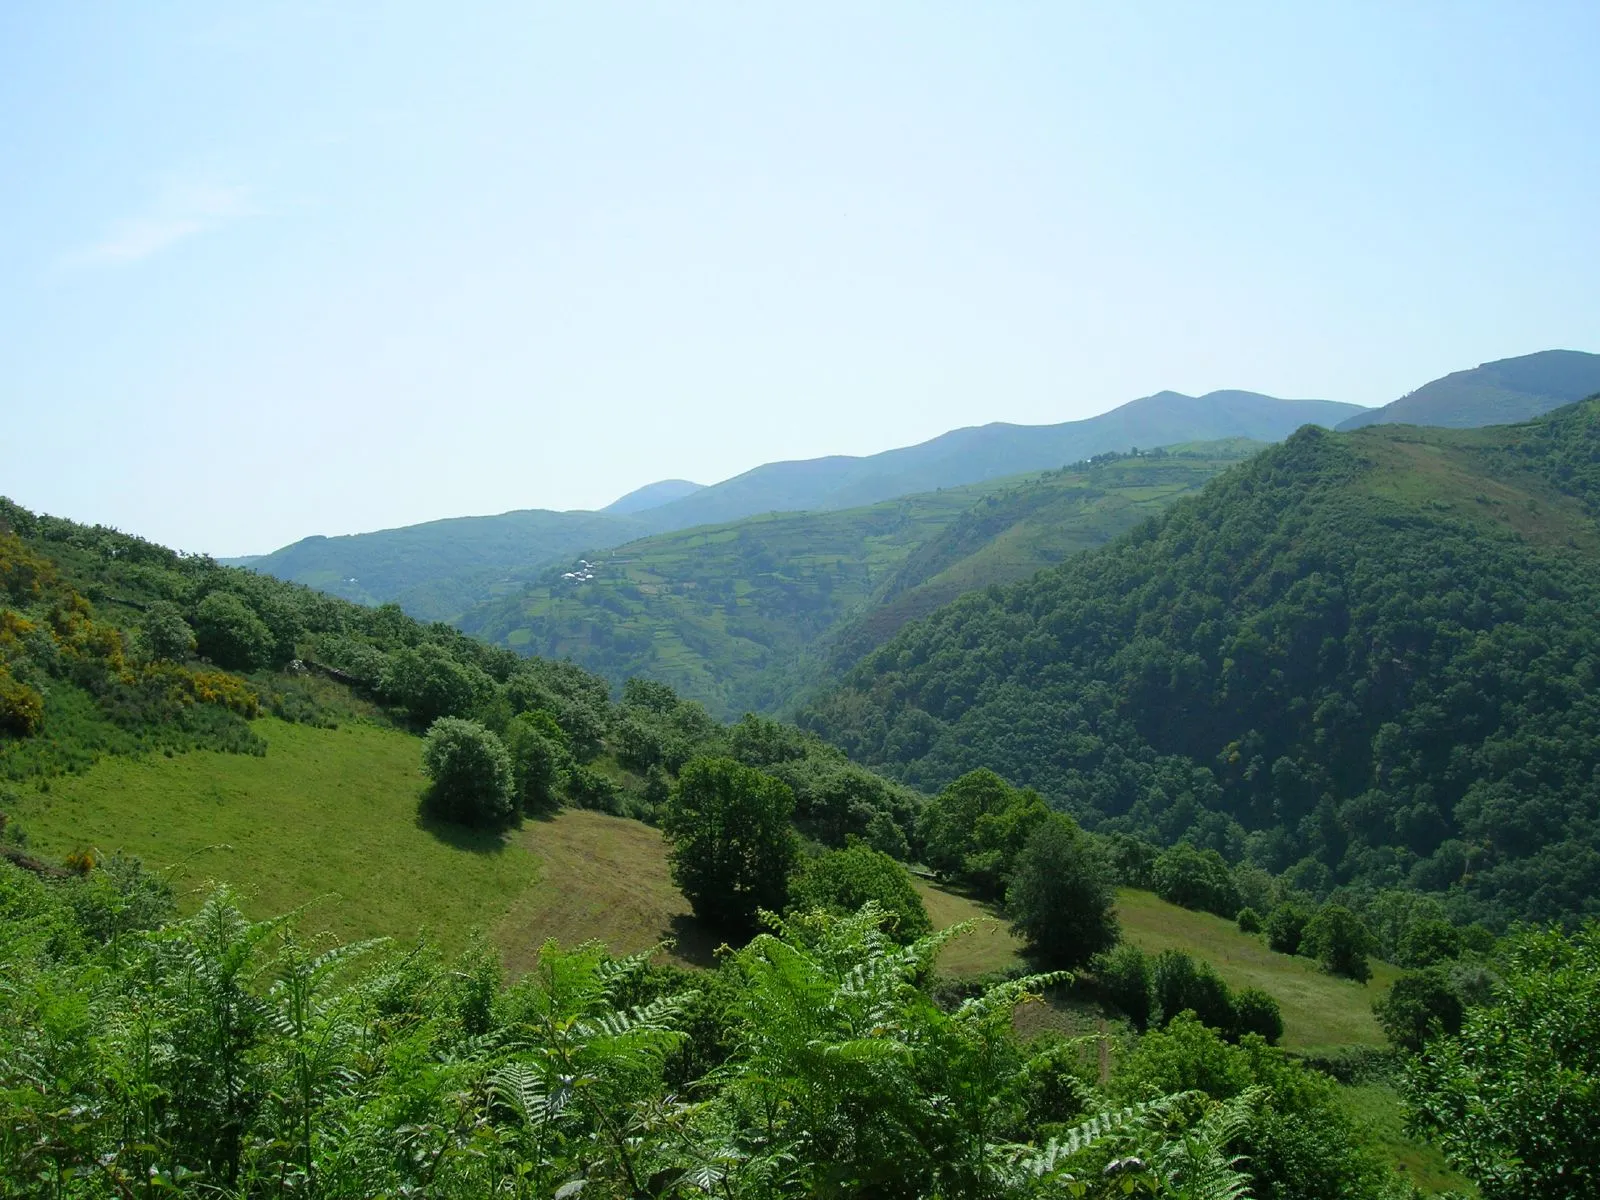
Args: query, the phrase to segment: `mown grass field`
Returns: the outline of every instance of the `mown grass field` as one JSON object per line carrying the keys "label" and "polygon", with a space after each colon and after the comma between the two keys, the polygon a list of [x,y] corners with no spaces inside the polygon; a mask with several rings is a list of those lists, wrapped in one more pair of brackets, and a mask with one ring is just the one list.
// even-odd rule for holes
{"label": "mown grass field", "polygon": [[362,722],[327,731],[262,717],[254,726],[269,744],[265,758],[204,751],[167,758],[106,757],[85,774],[54,779],[48,791],[26,791],[12,814],[37,852],[56,857],[78,850],[124,851],[171,875],[186,909],[195,907],[217,882],[235,888],[247,913],[259,918],[303,908],[302,929],[349,939],[384,935],[410,941],[422,931],[449,951],[460,948],[477,932],[501,949],[512,971],[529,967],[548,936],[568,943],[597,938],[628,952],[674,937],[682,946],[668,957],[708,964],[716,942],[693,923],[687,904],[671,883],[659,832],[643,824],[574,809],[501,836],[427,825],[417,815],[421,791],[420,738]]}
{"label": "mown grass field", "polygon": [[186,904],[192,907],[215,880],[234,886],[251,916],[264,917],[307,906],[302,926],[348,938],[384,935],[410,939],[422,928],[446,947],[460,946],[473,926],[486,927],[539,876],[536,858],[499,837],[455,831],[441,837],[420,824],[416,808],[421,789],[420,738],[359,721],[328,731],[265,718],[253,724],[269,746],[264,757],[200,751],[168,758],[106,757],[83,775],[57,777],[48,792],[26,791],[14,814],[35,848],[54,855],[89,847],[107,855],[122,849],[171,874]]}

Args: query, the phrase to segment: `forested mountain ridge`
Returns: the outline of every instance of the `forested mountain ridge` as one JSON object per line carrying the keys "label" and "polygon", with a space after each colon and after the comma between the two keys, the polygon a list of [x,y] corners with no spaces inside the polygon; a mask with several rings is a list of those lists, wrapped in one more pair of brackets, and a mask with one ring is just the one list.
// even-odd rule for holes
{"label": "forested mountain ridge", "polygon": [[833,512],[774,514],[645,538],[593,556],[587,568],[551,568],[537,584],[465,612],[457,623],[470,634],[528,653],[571,660],[616,682],[638,675],[661,680],[727,719],[747,711],[782,712],[822,673],[851,663],[912,618],[971,588],[1013,581],[1091,546],[1102,544],[1261,447],[1257,442],[1198,443],[1134,456],[1118,455],[1026,479],[988,482]]}
{"label": "forested mountain ridge", "polygon": [[1111,545],[1018,585],[969,595],[903,631],[812,707],[803,721],[859,759],[927,788],[984,765],[1029,784],[1099,827],[1208,844],[1321,887],[1336,881],[1443,892],[1466,914],[1547,919],[1600,910],[1600,637],[1593,615],[1600,610],[1600,398],[1521,426],[1459,432],[1384,425],[1341,435],[1308,428]]}
{"label": "forested mountain ridge", "polygon": [[840,456],[767,464],[650,511],[641,518],[662,530],[726,522],[759,513],[858,507],[902,496],[1058,467],[1109,452],[1190,442],[1242,438],[1262,442],[1280,441],[1306,422],[1331,426],[1361,411],[1357,406],[1328,400],[1287,400],[1245,391],[1223,390],[1196,397],[1165,391],[1137,399],[1094,417],[1053,425],[1031,426],[997,423],[954,430],[925,442],[864,457]]}
{"label": "forested mountain ridge", "polygon": [[1383,407],[1356,414],[1336,427],[1343,432],[1371,424],[1398,423],[1458,428],[1473,428],[1528,420],[1600,391],[1600,355],[1568,350],[1552,350],[1491,362],[1439,378]]}

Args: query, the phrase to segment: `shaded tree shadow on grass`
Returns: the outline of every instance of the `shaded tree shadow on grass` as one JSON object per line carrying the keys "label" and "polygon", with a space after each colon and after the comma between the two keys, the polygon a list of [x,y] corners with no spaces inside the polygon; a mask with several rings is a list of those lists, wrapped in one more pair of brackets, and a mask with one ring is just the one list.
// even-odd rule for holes
{"label": "shaded tree shadow on grass", "polygon": [[511,844],[511,838],[520,823],[486,828],[474,827],[451,821],[426,811],[426,805],[419,805],[414,822],[416,827],[428,833],[438,840],[454,848],[478,854],[502,854]]}
{"label": "shaded tree shadow on grass", "polygon": [[673,952],[676,957],[697,967],[713,970],[718,964],[716,949],[724,944],[737,948],[748,939],[720,932],[690,913],[680,913],[671,917],[667,928],[661,931],[660,938],[673,938],[675,945]]}

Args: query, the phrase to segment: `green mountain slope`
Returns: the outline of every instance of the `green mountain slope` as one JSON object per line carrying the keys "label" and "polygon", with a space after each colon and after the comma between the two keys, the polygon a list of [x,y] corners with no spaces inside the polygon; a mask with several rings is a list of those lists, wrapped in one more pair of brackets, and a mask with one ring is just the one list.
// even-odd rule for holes
{"label": "green mountain slope", "polygon": [[1600,391],[1600,355],[1566,350],[1553,350],[1484,364],[1437,379],[1382,408],[1354,415],[1337,427],[1345,431],[1371,424],[1398,423],[1457,428],[1471,428],[1525,421]]}
{"label": "green mountain slope", "polygon": [[645,529],[634,518],[621,514],[524,510],[491,516],[452,518],[392,529],[337,537],[312,536],[268,554],[228,562],[363,604],[399,603],[411,614],[425,620],[447,619],[489,594],[495,584],[517,569],[533,573],[546,564],[597,545],[609,546],[639,535]]}
{"label": "green mountain slope", "polygon": [[550,571],[536,586],[466,612],[459,624],[465,631],[525,653],[567,658],[616,682],[638,674],[660,679],[722,716],[783,709],[830,663],[853,660],[912,617],[965,590],[1020,579],[1077,551],[1104,543],[1259,447],[1237,441],[1181,447],[1145,457],[1109,456],[1101,462],[1002,484],[984,483],[835,512],[775,514],[646,538],[594,557],[592,566]]}
{"label": "green mountain slope", "polygon": [[1016,586],[971,594],[903,631],[812,707],[804,721],[858,758],[930,788],[983,764],[1031,785],[1103,827],[1216,846],[1313,884],[1409,885],[1446,894],[1466,913],[1547,918],[1600,911],[1600,529],[1600,398],[1525,425],[1464,432],[1384,425],[1341,435],[1306,429],[1111,545]]}
{"label": "green mountain slope", "polygon": [[1187,442],[1242,438],[1264,442],[1280,441],[1305,423],[1330,426],[1360,411],[1357,406],[1324,400],[1284,400],[1243,391],[1217,391],[1198,398],[1167,391],[1139,399],[1089,419],[1046,426],[1023,426],[999,423],[956,430],[919,444],[859,458],[842,456],[768,464],[640,515],[659,531],[730,521],[761,512],[831,510],[868,505],[896,497],[1056,468],[1104,453]]}

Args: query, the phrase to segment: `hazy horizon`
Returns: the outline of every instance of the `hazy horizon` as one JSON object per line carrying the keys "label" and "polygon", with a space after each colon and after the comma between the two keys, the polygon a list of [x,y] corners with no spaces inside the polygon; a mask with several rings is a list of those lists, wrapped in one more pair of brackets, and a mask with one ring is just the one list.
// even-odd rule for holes
{"label": "hazy horizon", "polygon": [[232,13],[199,4],[0,10],[0,154],[17,186],[0,201],[0,493],[33,508],[224,556],[266,552],[296,540],[518,508],[595,509],[660,478],[715,483],[770,461],[875,453],[992,420],[1035,426],[1082,419],[1163,389],[1198,395],[1226,387],[1379,406],[1444,373],[1550,348],[1596,349],[1600,100],[1588,83],[1600,9],[1576,2],[1522,8],[1441,2],[1310,11],[1273,6],[818,6],[784,13],[729,6],[359,5]]}

